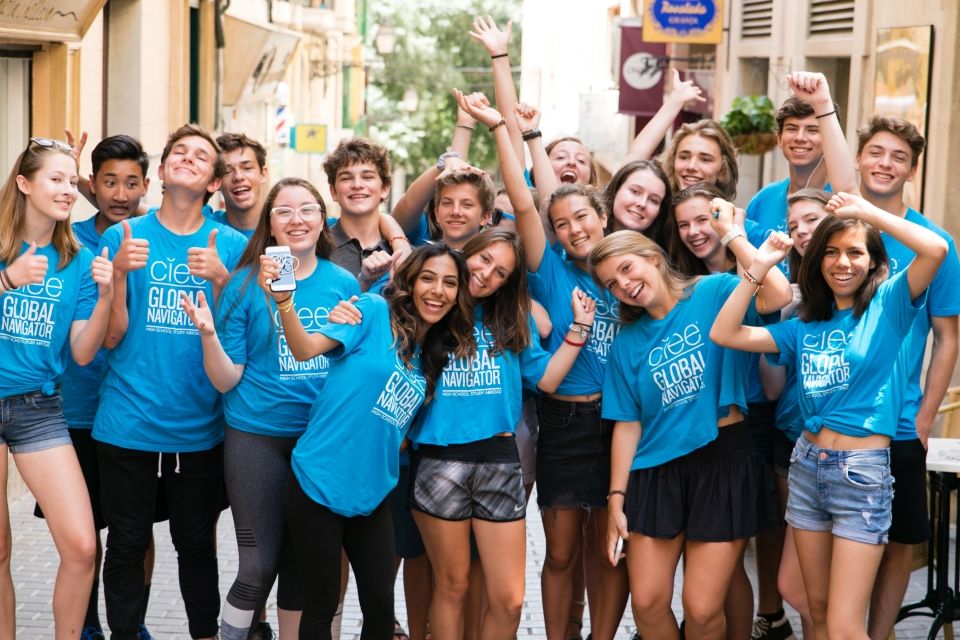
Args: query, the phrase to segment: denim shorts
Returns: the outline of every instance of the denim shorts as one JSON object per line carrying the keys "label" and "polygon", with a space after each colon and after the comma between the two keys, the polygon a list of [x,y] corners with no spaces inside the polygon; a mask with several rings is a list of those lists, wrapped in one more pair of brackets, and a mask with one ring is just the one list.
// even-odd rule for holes
{"label": "denim shorts", "polygon": [[0,441],[8,445],[10,451],[15,454],[36,452],[60,446],[72,444],[67,425],[64,419],[62,408],[62,399],[58,390],[49,396],[40,391],[0,398]]}
{"label": "denim shorts", "polygon": [[835,536],[869,544],[886,544],[892,519],[893,477],[890,471],[890,449],[839,450],[821,449],[801,435],[793,450],[788,480],[789,486],[786,521],[796,529],[811,531],[830,531]]}

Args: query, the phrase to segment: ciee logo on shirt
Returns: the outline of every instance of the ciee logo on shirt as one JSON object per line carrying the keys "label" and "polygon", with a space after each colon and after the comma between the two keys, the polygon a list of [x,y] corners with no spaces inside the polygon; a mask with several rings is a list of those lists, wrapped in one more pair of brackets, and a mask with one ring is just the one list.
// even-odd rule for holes
{"label": "ciee logo on shirt", "polygon": [[685,402],[693,399],[702,387],[705,364],[702,348],[704,344],[704,336],[696,322],[686,325],[683,329],[671,333],[661,340],[660,345],[651,350],[647,359],[653,380],[661,392],[661,405],[665,409],[677,406],[679,401]]}
{"label": "ciee logo on shirt", "polygon": [[[279,309],[274,314],[274,321],[278,331],[278,362],[281,380],[301,380],[316,377],[324,378],[328,375],[329,361],[325,355],[319,355],[305,361],[297,361],[291,353],[282,328]],[[325,324],[330,310],[322,305],[314,308],[308,307],[296,307],[296,313],[307,333],[315,333],[321,325]]]}
{"label": "ciee logo on shirt", "polygon": [[[208,283],[204,279],[190,274],[188,265],[184,262],[177,262],[175,258],[169,258],[162,260],[156,260],[149,265],[148,274],[147,308],[145,329],[152,332],[176,334],[199,334],[188,315],[181,307],[181,294],[186,295],[193,304],[197,304],[197,294],[206,289]],[[211,292],[207,292],[209,300]]]}
{"label": "ciee logo on shirt", "polygon": [[372,413],[401,430],[407,426],[418,408],[425,398],[426,380],[418,370],[410,370],[399,355],[395,355],[395,366],[378,397],[376,403],[372,409]]}
{"label": "ciee logo on shirt", "polygon": [[802,335],[802,347],[800,369],[802,387],[807,395],[813,397],[822,396],[847,388],[850,375],[849,365],[845,358],[845,351],[850,336],[840,328],[815,334]]}
{"label": "ciee logo on shirt", "polygon": [[18,342],[36,344],[40,346],[50,346],[55,325],[54,314],[57,305],[61,299],[64,287],[63,280],[53,275],[42,282],[24,285],[15,291],[8,291],[2,298],[2,313],[0,313],[0,337],[7,338]]}

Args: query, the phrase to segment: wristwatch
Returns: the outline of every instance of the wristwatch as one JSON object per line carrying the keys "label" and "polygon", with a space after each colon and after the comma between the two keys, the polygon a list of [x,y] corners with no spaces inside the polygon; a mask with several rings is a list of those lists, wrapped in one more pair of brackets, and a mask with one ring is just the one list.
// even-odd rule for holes
{"label": "wristwatch", "polygon": [[725,234],[720,239],[721,244],[725,247],[733,240],[738,237],[745,237],[746,235],[744,231],[740,226],[734,226]]}
{"label": "wristwatch", "polygon": [[442,172],[445,168],[446,160],[449,158],[460,158],[460,154],[455,151],[447,151],[439,156],[436,165],[437,169]]}

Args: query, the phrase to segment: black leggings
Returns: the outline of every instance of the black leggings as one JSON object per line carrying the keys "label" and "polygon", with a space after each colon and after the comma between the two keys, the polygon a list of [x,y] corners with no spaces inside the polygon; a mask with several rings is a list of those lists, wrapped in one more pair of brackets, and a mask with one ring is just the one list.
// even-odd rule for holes
{"label": "black leggings", "polygon": [[315,502],[306,495],[291,471],[284,490],[283,507],[294,545],[303,585],[304,608],[300,626],[300,640],[329,640],[331,636],[331,622],[338,608],[341,574],[341,548],[346,552],[355,576],[359,600],[363,616],[361,640],[383,640],[392,637],[394,624],[394,542],[392,521],[386,499],[368,516],[345,517],[337,514]]}

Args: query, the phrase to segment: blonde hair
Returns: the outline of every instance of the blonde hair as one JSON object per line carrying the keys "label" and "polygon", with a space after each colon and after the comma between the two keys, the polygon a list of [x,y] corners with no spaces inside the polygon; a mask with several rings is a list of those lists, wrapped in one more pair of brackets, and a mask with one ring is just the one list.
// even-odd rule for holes
{"label": "blonde hair", "polygon": [[[26,196],[19,188],[17,181],[18,175],[31,180],[43,166],[49,156],[59,153],[74,159],[71,154],[55,146],[45,147],[30,142],[26,149],[19,155],[7,180],[0,191],[0,260],[9,265],[20,256],[26,219]],[[80,250],[80,245],[72,231],[69,218],[55,223],[52,239],[52,243],[59,257],[57,268],[62,269],[70,263]]]}
{"label": "blonde hair", "polygon": [[[588,257],[588,264],[595,282],[602,288],[606,288],[605,284],[598,279],[596,269],[600,263],[610,258],[631,254],[652,261],[668,289],[680,298],[685,297],[685,290],[699,278],[687,276],[676,269],[661,246],[641,233],[633,230],[622,230],[610,234],[595,245]],[[620,319],[623,324],[630,324],[642,318],[646,313],[644,308],[621,303],[619,307]]]}

